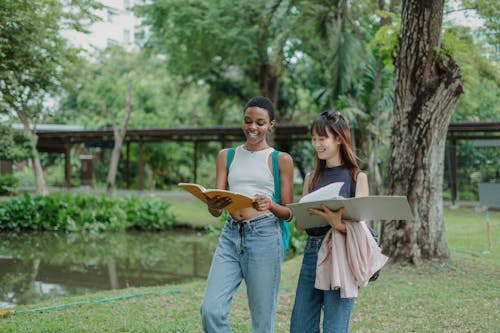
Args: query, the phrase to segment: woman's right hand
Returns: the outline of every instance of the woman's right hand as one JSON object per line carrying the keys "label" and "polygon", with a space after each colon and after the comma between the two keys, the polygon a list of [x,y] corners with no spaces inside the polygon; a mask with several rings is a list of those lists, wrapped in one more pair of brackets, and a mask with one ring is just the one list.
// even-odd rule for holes
{"label": "woman's right hand", "polygon": [[208,209],[212,211],[225,209],[224,208],[233,202],[231,200],[229,197],[220,196],[216,196],[212,198],[209,198],[209,197],[205,195],[205,197],[207,201]]}

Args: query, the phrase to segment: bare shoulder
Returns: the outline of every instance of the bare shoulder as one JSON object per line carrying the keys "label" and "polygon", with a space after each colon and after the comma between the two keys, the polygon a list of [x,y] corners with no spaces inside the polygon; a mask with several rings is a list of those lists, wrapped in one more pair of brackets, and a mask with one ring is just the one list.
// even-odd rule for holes
{"label": "bare shoulder", "polygon": [[218,154],[221,155],[227,155],[230,148],[223,148],[225,149],[221,149]]}
{"label": "bare shoulder", "polygon": [[217,156],[217,161],[218,165],[220,163],[225,165],[228,154],[229,149],[227,148],[220,150]]}
{"label": "bare shoulder", "polygon": [[309,187],[311,179],[311,173],[307,173],[304,178],[303,187],[302,196],[303,196],[309,193]]}
{"label": "bare shoulder", "polygon": [[369,194],[369,188],[367,176],[364,172],[359,172],[357,178],[356,183],[356,185],[357,183],[355,196],[358,197],[368,196]]}
{"label": "bare shoulder", "polygon": [[356,181],[357,183],[362,182],[366,182],[368,181],[366,173],[365,173],[361,171],[357,174]]}
{"label": "bare shoulder", "polygon": [[280,152],[278,156],[278,162],[282,165],[293,165],[293,160],[290,154],[289,154],[285,152]]}

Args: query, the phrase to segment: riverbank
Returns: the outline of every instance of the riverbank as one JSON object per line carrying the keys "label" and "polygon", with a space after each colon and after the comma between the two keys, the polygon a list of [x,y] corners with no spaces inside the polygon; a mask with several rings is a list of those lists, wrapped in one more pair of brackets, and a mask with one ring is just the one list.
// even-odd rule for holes
{"label": "riverbank", "polygon": [[[352,332],[496,332],[500,326],[499,311],[498,269],[484,264],[482,257],[454,254],[452,262],[442,265],[428,265],[417,268],[401,265],[385,266],[380,279],[361,290],[351,321]],[[146,288],[119,290],[98,293],[82,297],[63,298],[29,307],[18,307],[18,312],[0,320],[0,331],[5,332],[202,332],[198,308],[203,296],[204,281],[199,280],[179,285],[167,285],[156,288]],[[275,332],[288,332],[290,314],[293,304],[294,294],[301,258],[297,257],[284,263],[276,317]],[[230,318],[234,332],[250,332],[251,328],[244,286],[236,293]],[[49,308],[44,311],[25,312],[42,308]]]}
{"label": "riverbank", "polygon": [[[379,279],[360,291],[351,322],[352,332],[497,332],[500,327],[500,289],[498,282],[500,275],[500,255],[497,250],[500,237],[500,212],[490,212],[492,247],[488,253],[488,248],[484,215],[472,208],[463,208],[452,210],[446,208],[445,220],[448,245],[451,250],[451,260],[446,263],[424,265],[420,267],[399,264],[385,266]],[[201,327],[198,307],[201,302],[205,284],[203,279],[178,285],[165,285],[154,288],[134,288],[101,292],[84,296],[58,298],[38,304],[17,307],[16,313],[0,319],[0,332],[201,332]],[[276,332],[288,332],[289,322],[301,260],[300,256],[284,262],[276,318]],[[244,285],[235,298],[230,316],[233,332],[250,332],[250,322]]]}

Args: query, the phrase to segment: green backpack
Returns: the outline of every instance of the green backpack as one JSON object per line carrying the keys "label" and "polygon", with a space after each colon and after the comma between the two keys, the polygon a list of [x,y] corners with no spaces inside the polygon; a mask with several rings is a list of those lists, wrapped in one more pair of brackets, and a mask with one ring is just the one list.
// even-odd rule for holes
{"label": "green backpack", "polygon": [[[277,203],[281,205],[280,181],[280,177],[278,159],[279,151],[275,150],[272,154],[272,164],[274,180],[274,194],[272,200]],[[289,222],[282,220],[279,221],[280,226],[283,245],[284,254],[283,258],[285,258],[287,249],[289,244],[290,232],[290,227]],[[228,151],[226,163],[226,170],[229,175],[229,168],[231,164],[234,157],[235,149],[233,148],[229,148]]]}

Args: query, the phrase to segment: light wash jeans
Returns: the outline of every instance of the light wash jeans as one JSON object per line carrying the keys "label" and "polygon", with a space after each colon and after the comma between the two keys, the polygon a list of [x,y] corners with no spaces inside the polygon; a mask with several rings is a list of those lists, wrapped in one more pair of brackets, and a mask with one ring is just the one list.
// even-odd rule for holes
{"label": "light wash jeans", "polygon": [[252,323],[252,333],[264,333],[274,332],[274,320],[281,273],[281,264],[283,253],[280,226],[277,218],[272,214],[265,214],[244,222],[238,222],[229,217],[219,238],[219,242],[213,258],[207,281],[204,298],[200,308],[204,332],[231,332],[228,317],[233,296],[244,278],[246,284],[248,300]]}
{"label": "light wash jeans", "polygon": [[317,254],[324,236],[308,236],[304,252],[303,260],[297,287],[294,307],[292,313],[290,331],[292,333],[320,333],[320,319],[322,307],[324,312],[323,325],[323,333],[338,333],[349,332],[349,323],[351,314],[354,304],[354,298],[340,298],[340,290],[319,290],[314,288],[316,275]]}

